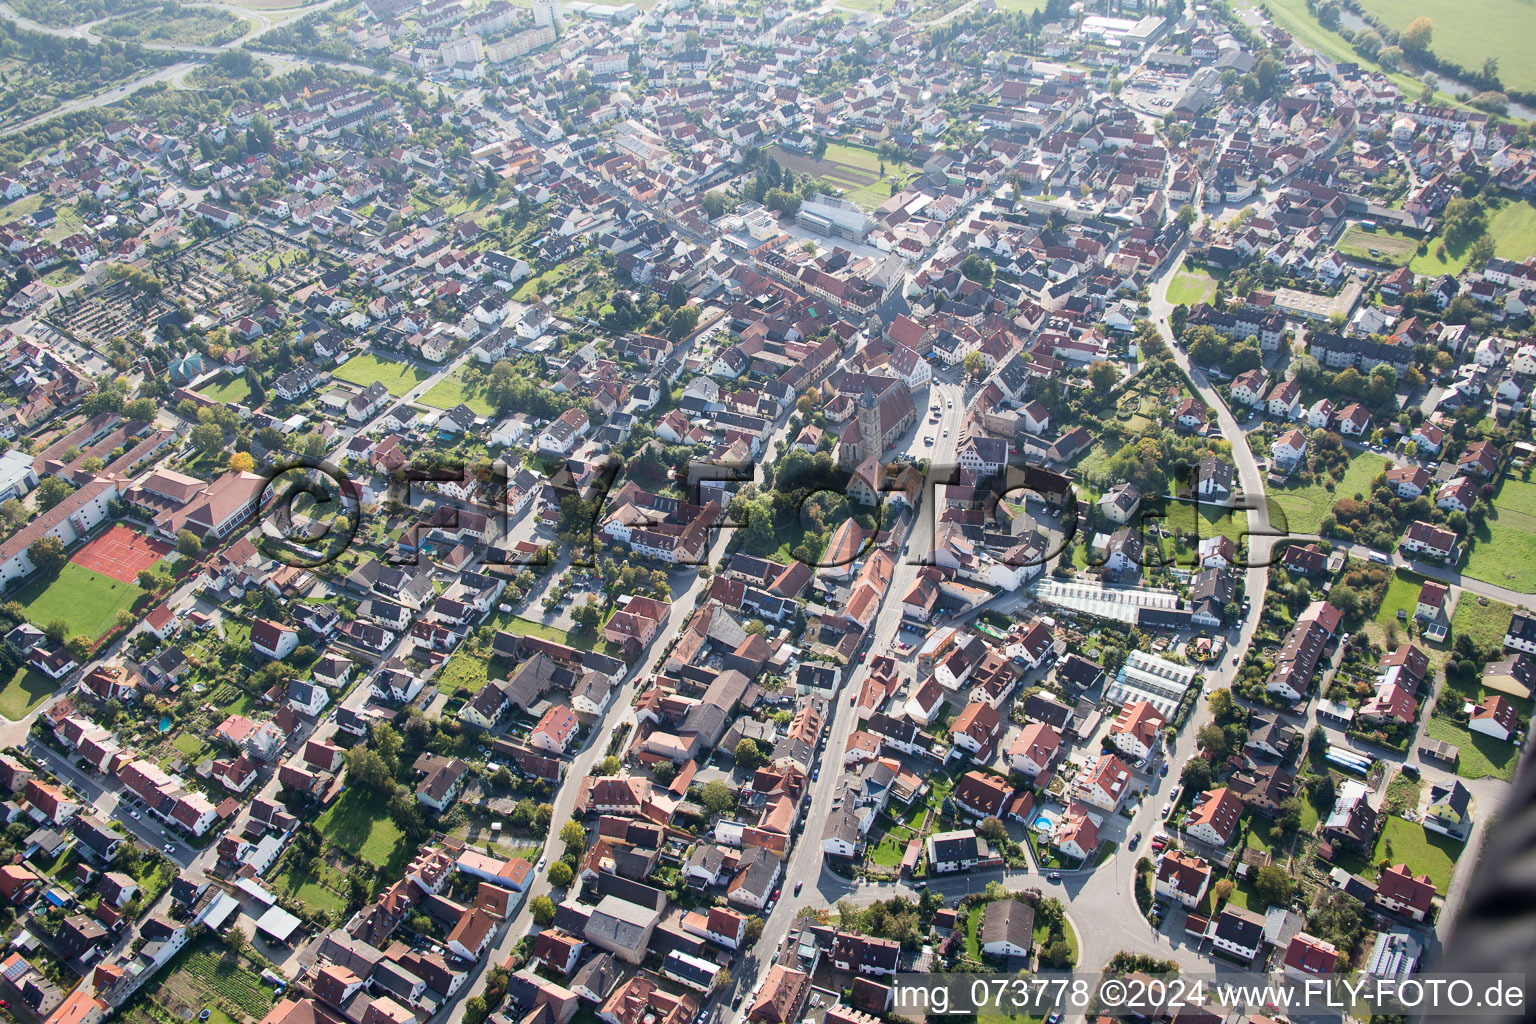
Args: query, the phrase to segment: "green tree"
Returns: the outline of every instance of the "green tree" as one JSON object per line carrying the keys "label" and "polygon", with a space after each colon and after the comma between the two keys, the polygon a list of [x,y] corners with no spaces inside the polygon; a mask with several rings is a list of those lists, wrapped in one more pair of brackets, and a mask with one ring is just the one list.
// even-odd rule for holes
{"label": "green tree", "polygon": [[27,552],[28,558],[40,573],[47,577],[56,576],[69,560],[63,544],[57,537],[46,535],[28,545]]}
{"label": "green tree", "polygon": [[986,287],[991,287],[994,277],[994,267],[990,260],[978,253],[973,252],[967,255],[959,266],[963,276]]}
{"label": "green tree", "polygon": [[1399,44],[1404,50],[1419,53],[1427,52],[1431,43],[1433,32],[1433,22],[1428,17],[1419,17],[1412,20],[1399,36]]}
{"label": "green tree", "polygon": [[1107,397],[1119,381],[1119,372],[1113,364],[1102,360],[1093,363],[1088,369],[1088,377],[1095,393],[1100,399]]}
{"label": "green tree", "polygon": [[62,478],[57,476],[45,476],[34,491],[36,508],[41,511],[45,511],[56,506],[74,492],[74,488]]}
{"label": "green tree", "polygon": [[1210,788],[1213,776],[1210,763],[1204,757],[1193,757],[1188,760],[1181,772],[1181,781],[1186,788],[1193,791],[1202,792]]}
{"label": "green tree", "polygon": [[548,927],[554,920],[557,908],[553,900],[548,895],[542,894],[530,900],[530,911],[535,923],[542,927]]}
{"label": "green tree", "polygon": [[1275,865],[1267,865],[1258,870],[1254,883],[1254,893],[1268,905],[1284,904],[1294,889],[1294,881],[1288,872]]}
{"label": "green tree", "polygon": [[569,886],[573,880],[574,872],[570,865],[563,860],[557,860],[551,864],[548,873],[548,879],[551,885],[561,888]]}
{"label": "green tree", "polygon": [[153,421],[159,409],[153,399],[143,397],[127,403],[123,406],[122,414],[125,419],[132,421]]}
{"label": "green tree", "polygon": [[188,529],[182,529],[177,532],[177,549],[180,554],[189,557],[195,557],[201,553],[202,543],[199,537]]}
{"label": "green tree", "polygon": [[736,745],[733,752],[736,763],[744,768],[751,769],[756,767],[763,762],[764,756],[755,741],[749,737],[743,737]]}
{"label": "green tree", "polygon": [[565,823],[560,830],[559,837],[568,850],[580,850],[585,847],[587,838],[585,830],[581,823],[573,819]]}
{"label": "green tree", "polygon": [[722,814],[736,807],[736,796],[729,786],[717,779],[706,783],[701,789],[700,798],[704,806],[713,813]]}

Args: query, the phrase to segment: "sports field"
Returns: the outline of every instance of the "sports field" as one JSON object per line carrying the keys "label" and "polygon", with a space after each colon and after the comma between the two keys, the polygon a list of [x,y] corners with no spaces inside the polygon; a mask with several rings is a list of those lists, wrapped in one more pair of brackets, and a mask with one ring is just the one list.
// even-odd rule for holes
{"label": "sports field", "polygon": [[73,564],[126,583],[135,583],[139,571],[152,568],[174,550],[169,544],[151,539],[124,526],[115,525],[80,549],[71,560]]}
{"label": "sports field", "polygon": [[60,619],[67,623],[70,635],[82,634],[96,640],[114,626],[116,613],[121,609],[130,608],[145,591],[134,585],[72,563],[65,564],[59,575],[50,580],[34,580],[15,594],[30,621],[41,627]]}
{"label": "sports field", "polygon": [[1400,32],[1417,17],[1428,17],[1434,25],[1429,49],[1436,55],[1474,71],[1479,71],[1487,57],[1499,59],[1498,76],[1506,89],[1536,90],[1536,68],[1530,60],[1528,46],[1536,35],[1536,5],[1527,0],[1359,0],[1363,9],[1381,23]]}
{"label": "sports field", "polygon": [[352,357],[345,363],[331,371],[333,377],[365,388],[376,382],[383,383],[393,396],[400,398],[430,376],[430,372],[408,363],[384,359],[370,353]]}

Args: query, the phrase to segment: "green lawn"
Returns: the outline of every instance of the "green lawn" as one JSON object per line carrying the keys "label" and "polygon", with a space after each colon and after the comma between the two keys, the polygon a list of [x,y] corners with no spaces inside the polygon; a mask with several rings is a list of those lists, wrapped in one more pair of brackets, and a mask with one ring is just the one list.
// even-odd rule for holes
{"label": "green lawn", "polygon": [[[1495,241],[1495,255],[1520,262],[1536,253],[1536,208],[1526,202],[1510,202],[1489,217],[1487,233]],[[1448,273],[1459,275],[1465,270],[1470,248],[1457,256],[1447,252],[1444,259],[1438,258],[1439,236],[1431,239],[1428,250],[1424,255],[1415,257],[1410,265],[1414,273],[1433,275]]]}
{"label": "green lawn", "polygon": [[70,635],[83,634],[95,640],[114,626],[116,613],[131,606],[145,591],[134,585],[105,576],[68,562],[55,579],[34,579],[15,594],[30,620],[40,627],[61,619],[68,623]]}
{"label": "green lawn", "polygon": [[1347,229],[1341,237],[1337,247],[1340,253],[1347,257],[1363,261],[1393,266],[1407,265],[1415,256],[1418,243],[1417,239],[1388,230],[1379,228],[1374,231],[1355,225]]}
{"label": "green lawn", "polygon": [[467,405],[477,416],[493,416],[497,410],[484,398],[482,385],[471,386],[465,383],[463,368],[440,380],[420,397],[421,404],[434,408],[445,410],[453,408],[462,403]]}
{"label": "green lawn", "polygon": [[1271,524],[1277,531],[1305,535],[1317,534],[1323,519],[1338,498],[1367,493],[1371,481],[1387,468],[1387,460],[1378,455],[1361,453],[1353,458],[1344,478],[1330,491],[1316,479],[1309,485],[1290,484],[1284,487],[1268,489],[1267,494]]}
{"label": "green lawn", "polygon": [[350,788],[316,820],[316,828],[329,841],[375,867],[384,867],[395,855],[404,835],[390,817],[385,801],[376,795],[357,788]]}
{"label": "green lawn", "polygon": [[438,689],[446,693],[461,692],[467,694],[478,692],[491,679],[501,680],[506,678],[505,667],[499,663],[493,663],[489,658],[472,654],[468,649],[468,645],[461,645],[444,666],[437,680]]}
{"label": "green lawn", "polygon": [[1512,780],[1519,759],[1516,745],[1481,734],[1475,734],[1451,721],[1433,716],[1426,720],[1425,733],[1428,737],[1452,743],[1460,747],[1456,773],[1467,779],[1477,779],[1491,776],[1508,781]]}
{"label": "green lawn", "polygon": [[611,643],[598,637],[592,637],[580,633],[571,634],[562,629],[523,618],[517,617],[508,622],[500,624],[499,628],[519,636],[533,636],[585,650],[591,650],[602,654],[615,655],[619,652]]}
{"label": "green lawn", "polygon": [[1192,305],[1208,301],[1214,296],[1217,286],[1216,280],[1205,270],[1181,268],[1170,283],[1166,297],[1170,303]]}
{"label": "green lawn", "polygon": [[1504,481],[1494,499],[1492,513],[1475,536],[1477,541],[1467,559],[1464,570],[1468,576],[1524,593],[1536,593],[1536,484],[1510,479]]}
{"label": "green lawn", "polygon": [[1400,32],[1418,16],[1432,19],[1434,28],[1429,49],[1436,55],[1470,69],[1481,69],[1484,59],[1491,56],[1499,60],[1499,78],[1506,88],[1528,91],[1536,88],[1536,68],[1530,64],[1528,51],[1522,42],[1536,37],[1536,7],[1527,0],[1361,0],[1361,7],[1383,24]]}
{"label": "green lawn", "polygon": [[204,743],[199,737],[189,732],[184,731],[172,740],[172,746],[194,760],[200,756],[204,748]]}
{"label": "green lawn", "polygon": [[1466,633],[1472,636],[1482,650],[1497,650],[1501,647],[1513,614],[1513,606],[1499,601],[1464,592],[1457,602],[1451,623],[1453,636]]}
{"label": "green lawn", "polygon": [[407,363],[384,359],[370,353],[355,356],[330,372],[335,379],[365,387],[377,382],[383,383],[393,396],[398,397],[404,395],[430,376],[429,372]]}
{"label": "green lawn", "polygon": [[1373,860],[1378,863],[1385,858],[1393,864],[1404,863],[1416,875],[1427,874],[1440,894],[1445,895],[1457,859],[1463,845],[1450,838],[1428,830],[1420,823],[1389,815],[1376,845]]}
{"label": "green lawn", "polygon": [[[1201,540],[1225,535],[1240,545],[1249,535],[1246,510],[1225,508],[1219,505],[1180,501],[1167,501],[1161,511],[1163,515],[1160,525],[1169,531],[1189,533],[1195,533]],[[1149,520],[1147,526],[1158,525],[1157,520]]]}
{"label": "green lawn", "polygon": [[250,385],[243,374],[230,376],[215,383],[211,383],[199,389],[201,393],[221,403],[230,404],[244,403],[250,394]]}
{"label": "green lawn", "polygon": [[21,720],[56,689],[58,683],[33,668],[23,667],[15,672],[0,691],[0,714],[13,721]]}
{"label": "green lawn", "polygon": [[307,906],[331,912],[339,915],[346,910],[346,899],[322,881],[321,877],[313,876],[296,877],[291,871],[285,870],[272,878],[273,887],[279,892],[295,899]]}
{"label": "green lawn", "polygon": [[1415,573],[1399,568],[1390,584],[1375,617],[1377,622],[1388,625],[1400,622],[1397,615],[1398,610],[1405,611],[1407,619],[1412,619],[1421,586],[1425,578]]}
{"label": "green lawn", "polygon": [[1423,784],[1421,779],[1413,779],[1400,773],[1392,779],[1387,788],[1383,808],[1391,814],[1400,814],[1406,810],[1415,810],[1419,802]]}
{"label": "green lawn", "polygon": [[869,847],[868,852],[869,858],[873,863],[882,867],[891,868],[898,867],[901,863],[905,852],[906,841],[890,833],[886,833],[876,845]]}

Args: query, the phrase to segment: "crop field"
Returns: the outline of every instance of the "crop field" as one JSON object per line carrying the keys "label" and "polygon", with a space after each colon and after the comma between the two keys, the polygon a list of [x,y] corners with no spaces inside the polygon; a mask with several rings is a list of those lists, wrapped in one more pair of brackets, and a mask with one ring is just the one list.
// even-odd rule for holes
{"label": "crop field", "polygon": [[1407,236],[1379,229],[1374,231],[1355,225],[1347,229],[1338,242],[1338,251],[1346,257],[1362,261],[1393,266],[1407,265],[1416,254],[1417,240]]}

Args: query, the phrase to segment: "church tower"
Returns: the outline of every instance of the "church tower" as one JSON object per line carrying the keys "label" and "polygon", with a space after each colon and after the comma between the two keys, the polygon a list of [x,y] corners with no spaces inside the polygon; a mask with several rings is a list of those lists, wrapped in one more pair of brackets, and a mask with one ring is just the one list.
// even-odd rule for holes
{"label": "church tower", "polygon": [[856,464],[871,458],[879,460],[884,448],[879,399],[873,391],[866,390],[860,396],[857,408],[856,419],[858,434],[858,456]]}

